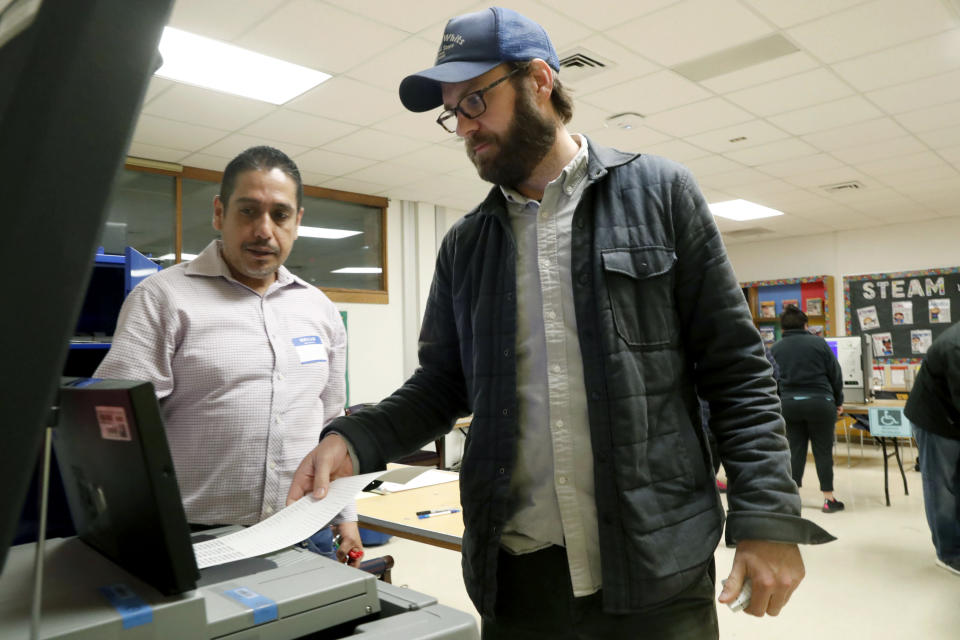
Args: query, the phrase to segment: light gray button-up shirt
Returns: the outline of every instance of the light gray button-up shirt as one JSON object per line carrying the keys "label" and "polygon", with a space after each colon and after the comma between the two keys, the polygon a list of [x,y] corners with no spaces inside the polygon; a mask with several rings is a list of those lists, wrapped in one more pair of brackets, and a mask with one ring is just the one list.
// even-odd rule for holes
{"label": "light gray button-up shirt", "polygon": [[[192,262],[175,265],[145,279],[130,293],[123,306],[112,346],[96,373],[97,377],[152,381],[158,396],[188,522],[199,524],[253,524],[283,508],[292,477],[301,459],[316,446],[322,426],[343,412],[345,399],[346,335],[342,319],[332,302],[319,290],[281,267],[273,284],[262,296],[233,278],[220,253],[220,240],[214,241]],[[341,515],[356,521],[355,506]]]}
{"label": "light gray button-up shirt", "polygon": [[573,214],[586,186],[588,148],[583,137],[574,135],[581,149],[557,178],[547,185],[541,203],[527,198],[512,189],[502,188],[517,245],[517,281],[518,327],[516,348],[520,431],[517,463],[510,490],[519,507],[503,529],[502,544],[510,553],[523,554],[554,545],[565,546],[575,597],[595,593],[601,586],[600,548],[594,489],[593,461],[582,360],[575,316],[571,267],[571,238]]}

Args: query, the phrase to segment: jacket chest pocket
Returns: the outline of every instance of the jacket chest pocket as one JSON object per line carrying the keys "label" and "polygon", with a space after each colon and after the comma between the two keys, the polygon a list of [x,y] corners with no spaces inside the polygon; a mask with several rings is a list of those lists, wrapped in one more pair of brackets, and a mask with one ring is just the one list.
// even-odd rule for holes
{"label": "jacket chest pocket", "polygon": [[678,333],[678,322],[673,294],[674,288],[674,266],[678,258],[672,248],[658,246],[608,249],[601,251],[606,287],[615,326],[620,337],[632,348],[646,350],[666,348],[676,344]]}

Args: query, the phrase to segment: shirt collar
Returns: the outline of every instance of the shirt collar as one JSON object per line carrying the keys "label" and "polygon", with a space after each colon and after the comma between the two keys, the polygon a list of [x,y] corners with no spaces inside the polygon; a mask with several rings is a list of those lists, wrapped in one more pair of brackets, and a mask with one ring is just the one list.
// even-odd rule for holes
{"label": "shirt collar", "polygon": [[[564,168],[558,177],[551,181],[548,185],[559,184],[568,195],[576,191],[585,177],[587,172],[589,156],[588,149],[585,138],[579,134],[572,134],[573,139],[577,142],[579,148],[576,154]],[[528,198],[510,187],[500,186],[502,192],[508,202],[524,206],[528,203],[535,200]]]}
{"label": "shirt collar", "polygon": [[[238,282],[232,275],[228,266],[222,256],[222,240],[214,238],[200,254],[186,265],[186,274],[193,276],[203,276],[214,277],[221,276],[231,281]],[[277,271],[277,280],[271,287],[283,287],[291,285],[310,286],[305,281],[290,272],[285,266],[281,265]]]}

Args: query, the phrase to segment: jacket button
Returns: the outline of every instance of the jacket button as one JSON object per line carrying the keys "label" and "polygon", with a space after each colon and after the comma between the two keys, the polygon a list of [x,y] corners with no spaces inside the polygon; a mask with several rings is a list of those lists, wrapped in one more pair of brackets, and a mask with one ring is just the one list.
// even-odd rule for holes
{"label": "jacket button", "polygon": [[503,474],[505,473],[505,469],[504,467],[500,467],[498,470],[498,473],[502,475]]}
{"label": "jacket button", "polygon": [[585,223],[584,222],[582,218],[578,220],[576,224],[577,228],[581,229],[583,228]]}
{"label": "jacket button", "polygon": [[597,391],[592,391],[590,394],[590,398],[594,400],[598,400],[600,399],[600,395]]}
{"label": "jacket button", "polygon": [[509,357],[510,353],[510,350],[508,349],[504,349],[503,353],[504,357]]}
{"label": "jacket button", "polygon": [[588,280],[588,275],[585,273],[581,273],[578,277],[578,282],[581,284],[586,284]]}
{"label": "jacket button", "polygon": [[503,416],[508,416],[509,414],[509,410],[505,408],[501,412]]}

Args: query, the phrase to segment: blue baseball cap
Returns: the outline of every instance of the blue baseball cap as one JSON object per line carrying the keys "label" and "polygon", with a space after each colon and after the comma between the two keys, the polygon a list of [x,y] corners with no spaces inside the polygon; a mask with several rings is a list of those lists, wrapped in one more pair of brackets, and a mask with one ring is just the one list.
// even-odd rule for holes
{"label": "blue baseball cap", "polygon": [[537,58],[542,59],[559,72],[558,56],[544,28],[513,10],[497,7],[455,17],[447,23],[434,66],[403,79],[399,88],[400,100],[409,111],[419,112],[428,111],[443,104],[440,83],[458,83],[480,76],[503,62],[528,61]]}

